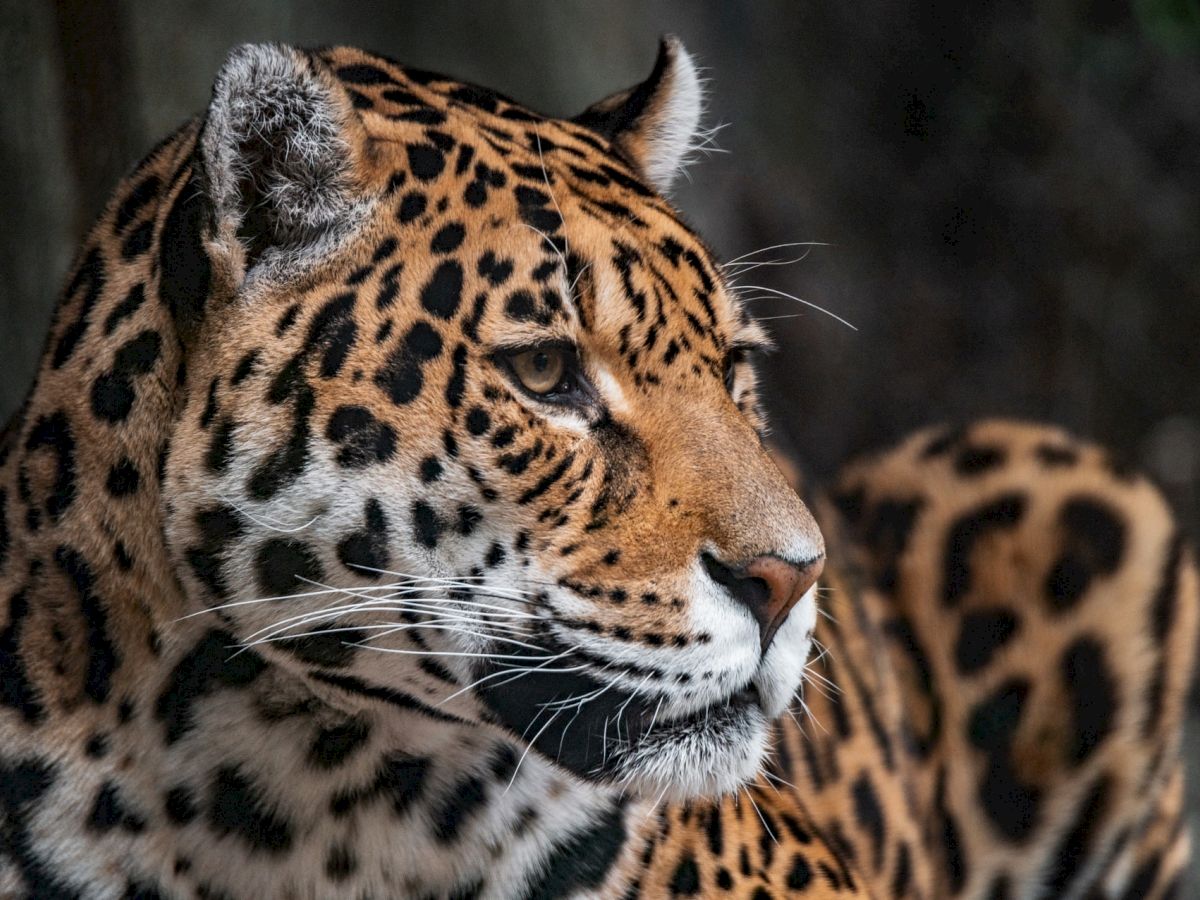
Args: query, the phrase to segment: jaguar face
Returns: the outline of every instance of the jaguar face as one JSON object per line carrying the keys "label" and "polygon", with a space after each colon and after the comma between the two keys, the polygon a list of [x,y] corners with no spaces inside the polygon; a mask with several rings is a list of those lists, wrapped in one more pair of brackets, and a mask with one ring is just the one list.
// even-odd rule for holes
{"label": "jaguar face", "polygon": [[668,41],[649,80],[569,120],[546,119],[490,92],[344,48],[311,54],[277,46],[237,50],[220,76],[176,214],[177,239],[208,258],[214,281],[187,374],[188,403],[171,440],[166,493],[169,540],[198,608],[216,610],[239,638],[327,691],[370,696],[502,731],[579,778],[654,796],[686,797],[732,790],[758,771],[770,726],[799,688],[816,617],[815,588],[825,548],[811,515],[764,451],[750,354],[766,342],[728,288],[713,257],[660,195],[696,135],[700,101],[695,69],[680,45]]}

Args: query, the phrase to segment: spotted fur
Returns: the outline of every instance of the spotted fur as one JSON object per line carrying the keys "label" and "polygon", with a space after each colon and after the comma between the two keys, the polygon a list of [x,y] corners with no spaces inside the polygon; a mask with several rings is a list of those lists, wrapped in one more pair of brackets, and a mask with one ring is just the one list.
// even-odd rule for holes
{"label": "spotted fur", "polygon": [[[1178,738],[1198,612],[1193,558],[1156,491],[1095,448],[1048,428],[996,422],[924,434],[849,470],[818,508],[823,533],[768,454],[747,351],[765,343],[709,253],[660,195],[698,136],[700,85],[688,54],[668,40],[649,79],[570,120],[545,118],[496,93],[348,48],[239,47],[219,74],[208,111],[162,142],[122,183],[85,242],[52,327],[35,387],[0,441],[0,894],[41,898],[280,897],[1176,897],[1188,852]],[[581,367],[569,397],[530,394],[507,360],[533,346],[569,348]],[[770,620],[751,559],[812,571],[827,551],[835,567]]]}

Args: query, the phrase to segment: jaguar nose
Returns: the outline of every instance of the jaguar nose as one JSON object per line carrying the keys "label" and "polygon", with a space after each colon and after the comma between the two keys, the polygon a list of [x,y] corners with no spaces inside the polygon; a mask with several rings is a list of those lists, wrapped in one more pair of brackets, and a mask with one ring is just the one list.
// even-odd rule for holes
{"label": "jaguar nose", "polygon": [[706,553],[701,558],[710,577],[727,590],[732,597],[750,611],[759,627],[762,651],[766,652],[774,636],[794,606],[817,581],[824,568],[824,556],[801,562],[793,562],[774,556],[759,556],[740,566],[731,566]]}

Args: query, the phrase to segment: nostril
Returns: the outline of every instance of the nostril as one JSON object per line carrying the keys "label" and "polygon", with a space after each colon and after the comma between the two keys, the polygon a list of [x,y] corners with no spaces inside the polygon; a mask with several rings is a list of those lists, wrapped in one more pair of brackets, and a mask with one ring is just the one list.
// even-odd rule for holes
{"label": "nostril", "polygon": [[730,566],[705,552],[701,558],[709,577],[728,591],[733,598],[749,610],[758,624],[764,653],[792,608],[816,581],[822,571],[824,560],[820,558],[801,563],[793,563],[774,556],[759,556],[743,566]]}
{"label": "nostril", "polygon": [[744,569],[739,569],[726,565],[708,553],[703,553],[702,561],[710,578],[730,592],[734,598],[748,605],[758,606],[769,603],[771,591],[770,585],[766,579],[748,574]]}

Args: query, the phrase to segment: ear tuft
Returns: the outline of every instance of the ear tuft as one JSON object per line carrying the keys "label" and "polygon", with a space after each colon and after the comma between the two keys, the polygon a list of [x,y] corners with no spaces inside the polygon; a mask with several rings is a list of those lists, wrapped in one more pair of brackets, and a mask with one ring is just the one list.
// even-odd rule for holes
{"label": "ear tuft", "polygon": [[213,205],[220,240],[235,236],[244,247],[247,266],[269,249],[293,250],[327,235],[348,219],[354,204],[350,183],[356,154],[358,121],[345,91],[323,63],[300,50],[279,44],[249,44],[234,48],[217,76],[201,139],[206,192]]}
{"label": "ear tuft", "polygon": [[668,36],[661,41],[654,69],[646,81],[594,104],[573,120],[601,133],[619,147],[657,190],[665,193],[701,141],[700,125],[704,106],[704,88],[693,59],[676,37]]}

